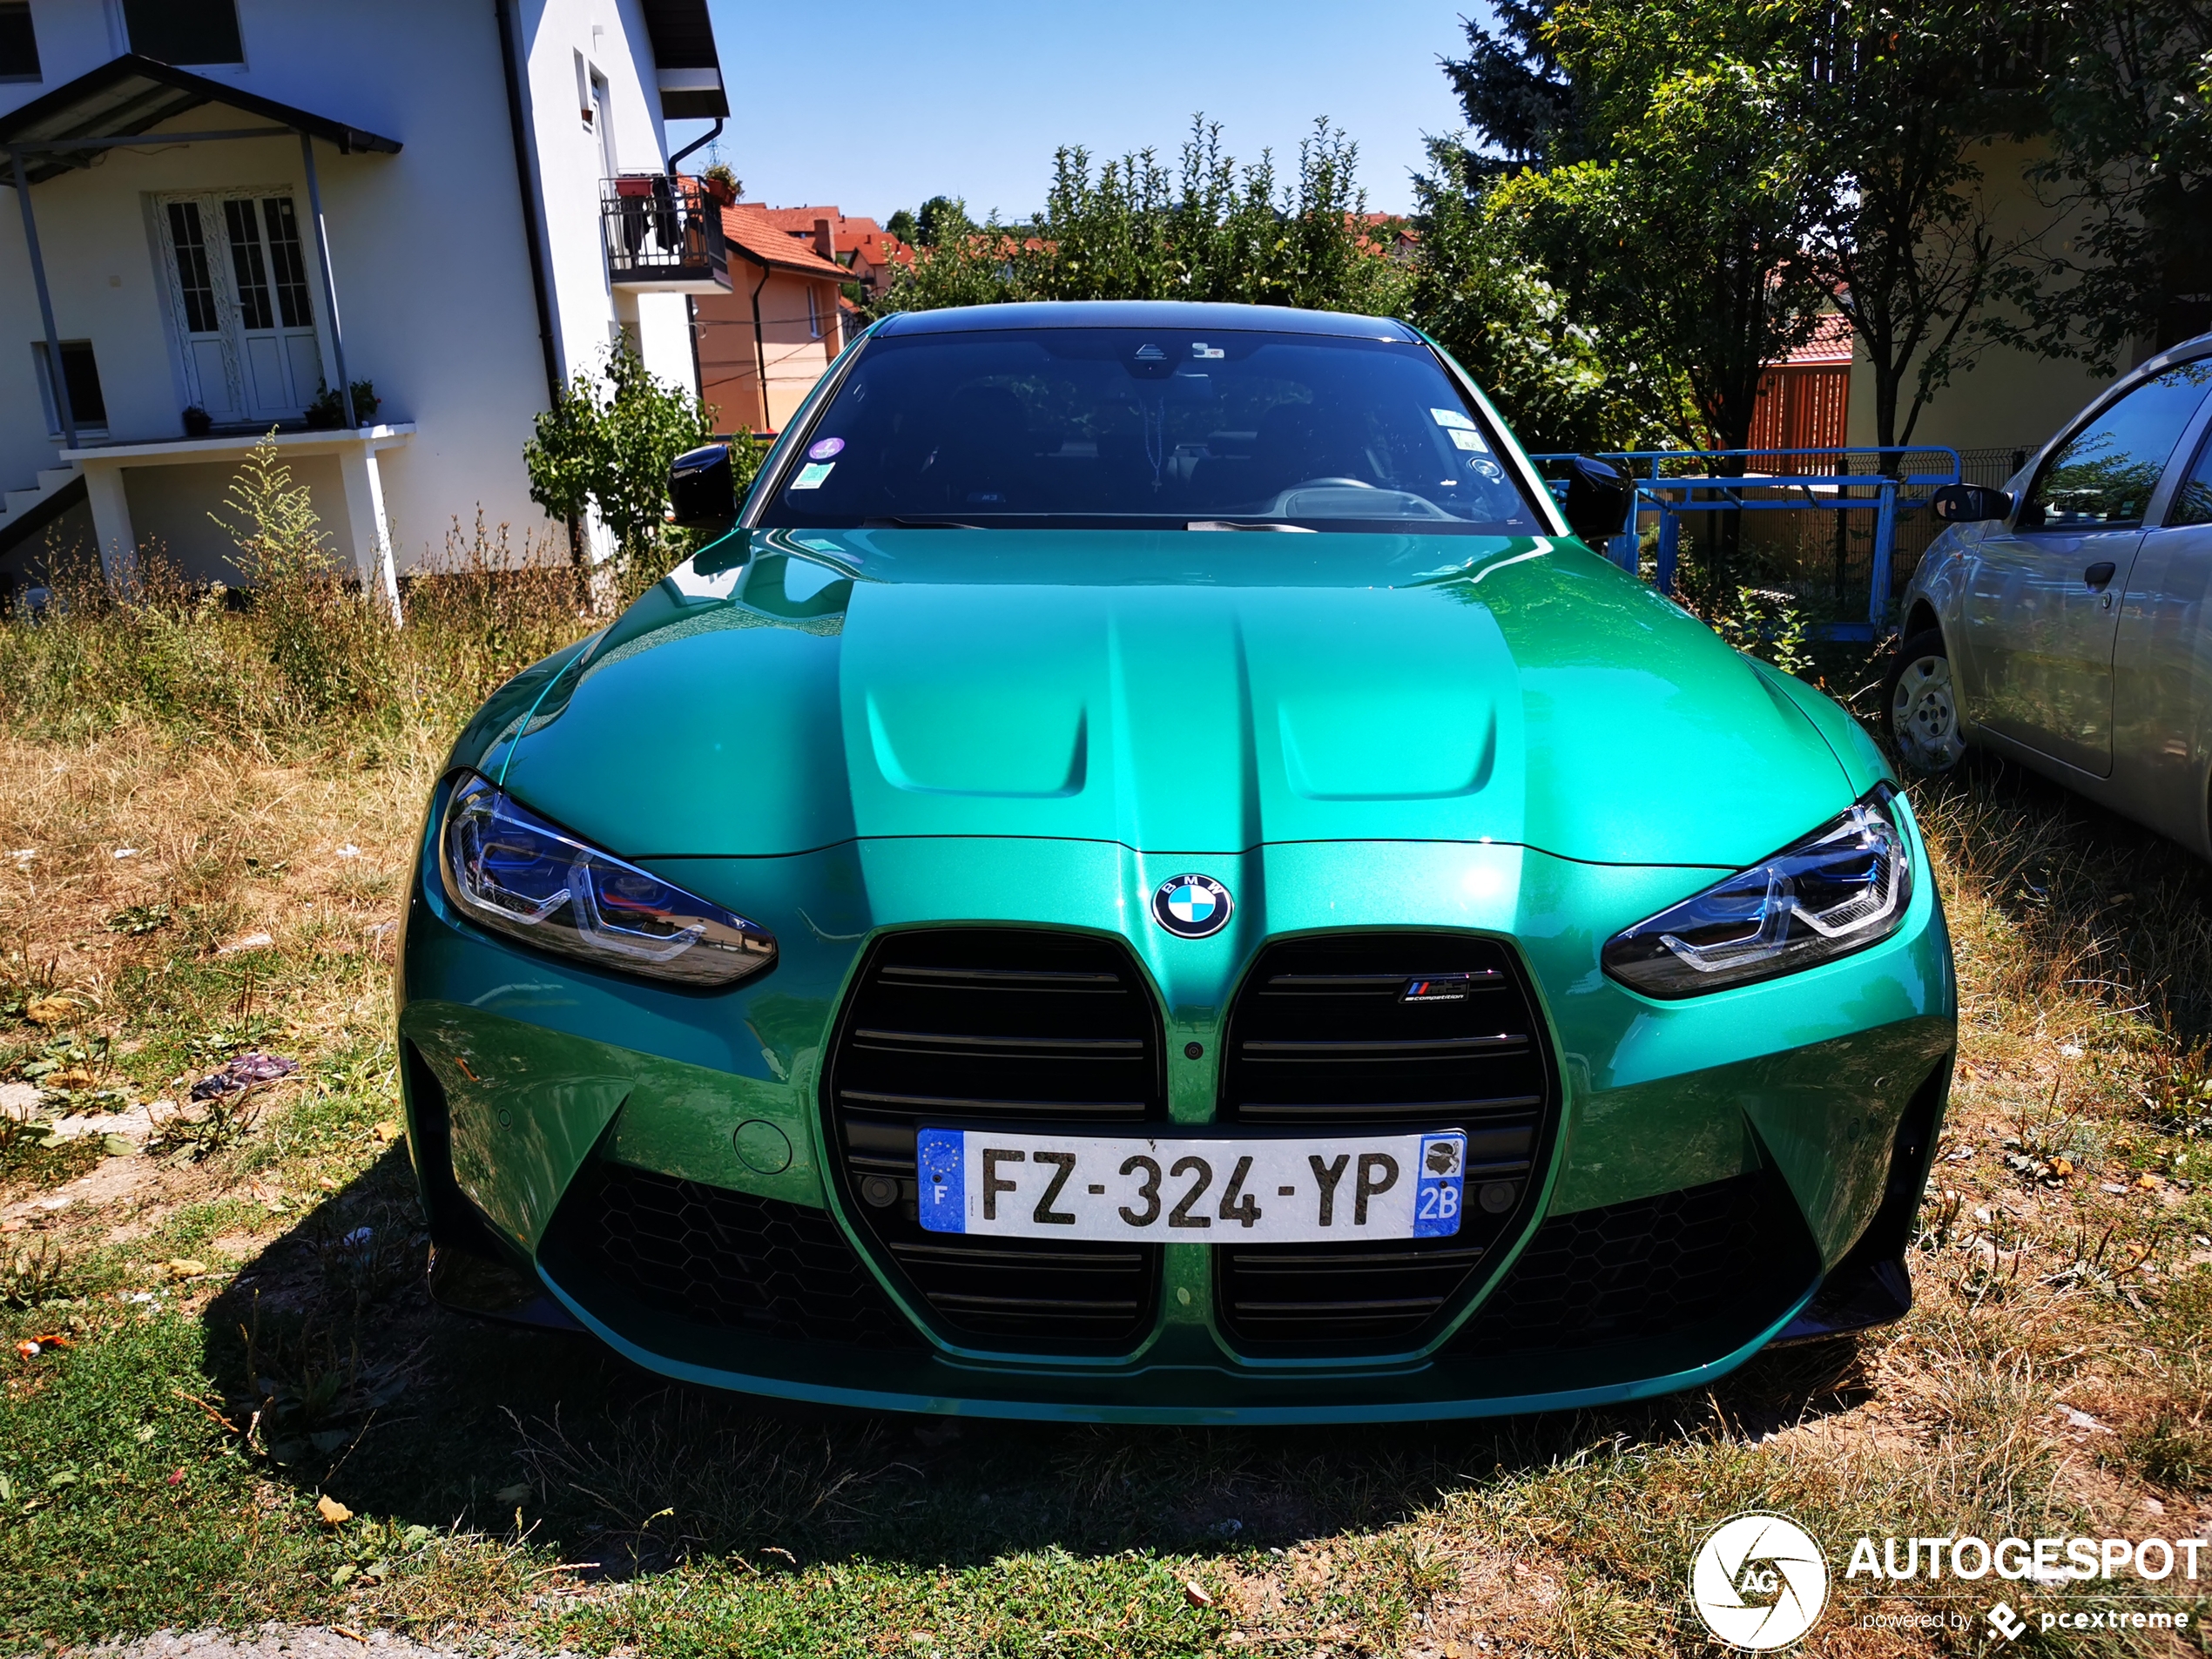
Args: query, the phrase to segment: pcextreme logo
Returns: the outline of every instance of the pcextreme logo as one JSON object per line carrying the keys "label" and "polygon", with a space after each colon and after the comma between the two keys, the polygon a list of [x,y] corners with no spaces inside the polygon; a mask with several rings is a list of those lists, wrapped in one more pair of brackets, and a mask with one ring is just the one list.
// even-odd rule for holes
{"label": "pcextreme logo", "polygon": [[1799,1640],[1812,1626],[1827,1602],[1828,1568],[1817,1542],[1792,1521],[1770,1514],[1753,1511],[1730,1518],[1707,1535],[1695,1556],[1690,1580],[1690,1597],[1707,1629],[1722,1642],[1742,1650],[1757,1652],[1783,1648]]}

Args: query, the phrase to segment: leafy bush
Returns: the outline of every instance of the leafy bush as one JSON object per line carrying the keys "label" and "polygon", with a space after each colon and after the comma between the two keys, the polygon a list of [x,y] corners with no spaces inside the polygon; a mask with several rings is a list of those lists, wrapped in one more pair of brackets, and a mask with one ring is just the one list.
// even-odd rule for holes
{"label": "leafy bush", "polygon": [[1150,147],[1099,165],[1080,146],[1058,150],[1045,210],[1028,223],[972,222],[957,201],[933,201],[924,254],[900,273],[878,309],[883,313],[1027,300],[1157,299],[1269,304],[1388,315],[1399,309],[1406,285],[1403,266],[1384,255],[1384,228],[1367,224],[1365,195],[1356,182],[1358,147],[1320,119],[1299,147],[1296,179],[1279,182],[1271,154],[1244,165],[1222,150],[1220,125],[1197,118],[1173,172]]}
{"label": "leafy bush", "polygon": [[234,563],[253,597],[248,623],[286,690],[310,718],[320,718],[342,708],[366,709],[380,700],[390,681],[395,633],[372,598],[346,580],[350,574],[321,530],[309,491],[281,461],[272,435],[250,453],[226,494],[226,510],[209,516],[233,534],[240,551]]}
{"label": "leafy bush", "polygon": [[[595,368],[579,373],[551,408],[539,415],[524,452],[532,498],[553,518],[577,526],[593,515],[614,538],[617,596],[625,597],[648,585],[691,550],[690,536],[666,525],[668,472],[677,455],[712,440],[714,410],[679,386],[657,379],[626,341],[611,348]],[[733,438],[733,458],[741,489],[762,458],[749,432]]]}
{"label": "leafy bush", "polygon": [[[337,388],[319,379],[317,396],[306,407],[304,420],[309,428],[332,429],[346,426],[345,402]],[[354,424],[365,427],[372,422],[381,402],[371,381],[365,379],[351,382]]]}
{"label": "leafy bush", "polygon": [[1463,174],[1466,158],[1444,144],[1430,146],[1436,174],[1416,181],[1423,208],[1421,238],[1408,301],[1411,315],[1465,367],[1496,403],[1525,446],[1538,452],[1629,450],[1680,446],[1693,423],[1686,382],[1675,369],[1639,361],[1622,341],[1594,327],[1566,293],[1553,284],[1509,191],[1474,193]]}

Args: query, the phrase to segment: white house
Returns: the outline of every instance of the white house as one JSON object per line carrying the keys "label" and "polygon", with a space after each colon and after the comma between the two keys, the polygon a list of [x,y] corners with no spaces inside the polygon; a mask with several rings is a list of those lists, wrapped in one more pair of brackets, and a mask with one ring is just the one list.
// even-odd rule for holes
{"label": "white house", "polygon": [[[718,217],[685,179],[671,180],[665,121],[727,115],[706,0],[0,0],[0,182],[13,186],[0,235],[0,597],[54,536],[97,546],[111,576],[142,546],[159,543],[190,576],[229,578],[230,538],[210,519],[243,456],[272,427],[339,548],[381,592],[476,515],[542,536],[556,531],[529,498],[522,448],[552,392],[627,331],[655,373],[697,388],[687,295],[728,287]],[[373,383],[374,409],[351,395],[356,382]]]}

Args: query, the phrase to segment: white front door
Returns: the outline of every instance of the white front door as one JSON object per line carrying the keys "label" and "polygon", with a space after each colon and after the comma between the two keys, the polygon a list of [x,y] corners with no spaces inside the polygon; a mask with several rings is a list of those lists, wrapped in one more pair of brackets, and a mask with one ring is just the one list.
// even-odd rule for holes
{"label": "white front door", "polygon": [[217,422],[294,421],[315,397],[322,370],[304,249],[293,199],[288,194],[255,192],[179,196],[163,200],[159,215],[173,307],[182,337],[184,366],[192,400]]}

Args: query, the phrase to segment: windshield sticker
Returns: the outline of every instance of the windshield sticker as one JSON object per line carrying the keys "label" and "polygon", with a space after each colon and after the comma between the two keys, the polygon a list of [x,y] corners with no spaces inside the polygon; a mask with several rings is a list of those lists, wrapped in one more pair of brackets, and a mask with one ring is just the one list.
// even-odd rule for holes
{"label": "windshield sticker", "polygon": [[834,462],[825,462],[808,464],[801,468],[789,488],[793,491],[819,489],[833,471]]}
{"label": "windshield sticker", "polygon": [[1192,355],[1194,359],[1217,360],[1225,358],[1225,348],[1210,347],[1204,342],[1194,341],[1192,345]]}
{"label": "windshield sticker", "polygon": [[1463,411],[1453,409],[1432,408],[1432,415],[1438,425],[1444,428],[1473,430],[1474,423]]}
{"label": "windshield sticker", "polygon": [[814,443],[807,451],[809,459],[819,462],[830,460],[840,454],[845,447],[845,441],[840,437],[833,436],[824,438]]}
{"label": "windshield sticker", "polygon": [[1449,429],[1449,436],[1455,446],[1461,450],[1487,453],[1487,447],[1479,433],[1471,429],[1454,427]]}

